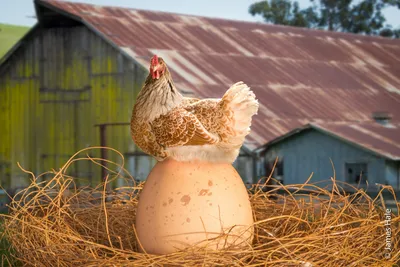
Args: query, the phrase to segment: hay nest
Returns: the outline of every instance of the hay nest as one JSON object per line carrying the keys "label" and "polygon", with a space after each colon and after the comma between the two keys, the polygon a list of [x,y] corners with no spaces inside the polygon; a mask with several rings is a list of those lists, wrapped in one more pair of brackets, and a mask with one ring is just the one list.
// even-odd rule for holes
{"label": "hay nest", "polygon": [[[191,248],[168,255],[152,255],[139,252],[134,225],[137,202],[143,183],[110,190],[108,185],[115,179],[123,177],[133,180],[120,165],[120,171],[95,188],[76,188],[73,177],[66,176],[67,168],[78,160],[90,160],[95,164],[101,164],[102,160],[85,157],[79,158],[78,153],[58,171],[52,171],[52,178],[42,182],[31,173],[32,179],[30,186],[15,195],[10,205],[10,214],[4,216],[4,236],[10,244],[11,257],[3,257],[3,262],[13,263],[18,262],[28,266],[207,266],[393,266],[399,263],[400,255],[400,216],[387,212],[381,193],[373,200],[362,189],[348,195],[334,178],[330,186],[323,188],[308,182],[301,185],[278,185],[268,187],[264,184],[253,185],[249,192],[255,219],[255,236],[252,249],[240,251],[210,251],[203,248]],[[395,196],[392,188],[383,186],[382,190],[387,190]]]}

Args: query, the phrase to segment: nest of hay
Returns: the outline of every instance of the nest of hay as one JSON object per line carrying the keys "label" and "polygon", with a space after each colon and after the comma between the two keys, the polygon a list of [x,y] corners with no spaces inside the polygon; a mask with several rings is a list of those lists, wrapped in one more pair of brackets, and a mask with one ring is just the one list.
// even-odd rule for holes
{"label": "nest of hay", "polygon": [[[373,266],[395,266],[400,261],[400,217],[392,212],[387,211],[381,195],[373,199],[363,190],[356,190],[351,194],[346,193],[342,186],[332,178],[332,184],[324,189],[308,182],[301,185],[277,185],[268,187],[264,184],[253,185],[249,192],[255,219],[255,237],[251,249],[239,251],[222,250],[214,251],[195,247],[167,255],[152,255],[139,252],[135,231],[135,213],[138,200],[143,183],[128,186],[111,190],[109,186],[113,179],[124,177],[133,181],[120,165],[121,172],[117,173],[95,188],[75,188],[74,179],[65,174],[69,166],[78,160],[88,160],[88,158],[74,158],[69,161],[58,171],[53,171],[51,179],[41,183],[32,173],[32,184],[14,196],[9,208],[11,213],[4,215],[4,236],[10,244],[11,256],[3,257],[3,262],[13,263],[18,262],[28,266],[202,266]],[[395,196],[392,188],[383,186],[382,190],[387,190]],[[100,164],[101,159],[90,159],[95,164]]]}

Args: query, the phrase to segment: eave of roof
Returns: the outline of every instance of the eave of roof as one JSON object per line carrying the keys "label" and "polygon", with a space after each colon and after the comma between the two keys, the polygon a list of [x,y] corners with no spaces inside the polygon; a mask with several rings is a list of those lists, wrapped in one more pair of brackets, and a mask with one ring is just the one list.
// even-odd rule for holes
{"label": "eave of roof", "polygon": [[23,35],[19,41],[15,43],[7,53],[1,58],[0,59],[0,76],[2,72],[2,67],[13,54],[22,44],[39,26],[39,24],[37,23],[32,27]]}
{"label": "eave of roof", "polygon": [[[256,150],[260,152],[263,150],[267,150],[271,147],[277,144],[287,140],[295,136],[308,130],[314,130],[332,137],[341,141],[377,156],[386,158],[387,159],[395,161],[400,161],[400,144],[398,144],[397,153],[392,154],[373,147],[369,144],[367,145],[362,143],[354,137],[354,139],[348,136],[346,136],[336,131],[332,131],[326,125],[314,123],[309,123],[301,127],[295,129],[269,142],[265,145]],[[347,127],[352,127],[352,125],[341,125]],[[384,128],[384,126],[381,127]]]}
{"label": "eave of roof", "polygon": [[327,123],[312,124],[313,128],[330,135],[359,148],[381,157],[395,161],[400,161],[400,142],[396,142],[396,139],[387,138],[379,133],[387,133],[394,132],[398,134],[397,139],[400,139],[400,125],[392,126],[394,128],[389,128],[389,126],[384,126],[374,122],[372,123],[349,124]]}
{"label": "eave of roof", "polygon": [[135,57],[134,57],[130,54],[125,51],[103,33],[102,32],[97,30],[93,25],[81,17],[70,13],[56,6],[52,5],[47,1],[39,0],[34,0],[35,5],[41,5],[58,12],[63,15],[73,20],[79,21],[89,29],[95,33],[103,40],[111,46],[117,50],[123,55],[132,61],[139,66],[141,66],[145,69],[147,70],[147,68],[143,67],[141,63],[137,61]]}

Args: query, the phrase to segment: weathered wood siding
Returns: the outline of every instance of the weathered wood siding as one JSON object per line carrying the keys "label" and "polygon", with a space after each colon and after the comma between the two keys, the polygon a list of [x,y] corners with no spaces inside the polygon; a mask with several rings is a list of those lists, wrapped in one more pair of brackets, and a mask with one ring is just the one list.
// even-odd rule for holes
{"label": "weathered wood siding", "polygon": [[283,178],[285,184],[304,183],[313,172],[312,182],[331,179],[334,173],[331,162],[333,162],[337,180],[346,181],[346,173],[345,164],[349,163],[366,162],[368,167],[368,181],[371,187],[378,183],[382,184],[389,183],[397,187],[396,169],[398,165],[392,162],[391,164],[383,158],[356,147],[340,140],[313,130],[309,130],[289,138],[270,147],[266,155],[266,161],[273,161],[278,157],[283,160]]}
{"label": "weathered wood siding", "polygon": [[[145,70],[139,67],[94,33],[84,26],[64,28],[37,28],[0,69],[0,172],[2,185],[6,187],[24,185],[29,176],[21,171],[16,163],[19,162],[25,169],[34,171],[36,175],[45,171],[61,167],[76,151],[89,146],[96,146],[100,144],[99,129],[93,125],[104,123],[129,122],[134,101],[146,75]],[[107,145],[124,153],[135,152],[135,147],[131,139],[128,126],[107,127]],[[71,168],[70,173],[85,179],[100,179],[100,168],[83,161]],[[109,159],[121,163],[116,154],[108,152]],[[95,153],[90,152],[92,156],[100,156],[99,150]],[[113,166],[109,166],[115,170],[119,168]]]}

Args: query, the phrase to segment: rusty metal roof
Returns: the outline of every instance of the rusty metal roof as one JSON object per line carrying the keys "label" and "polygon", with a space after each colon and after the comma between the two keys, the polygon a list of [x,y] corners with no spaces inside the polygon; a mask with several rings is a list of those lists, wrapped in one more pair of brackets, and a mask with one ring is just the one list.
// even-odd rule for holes
{"label": "rusty metal roof", "polygon": [[281,142],[297,134],[311,129],[319,131],[339,139],[343,141],[359,147],[372,153],[392,160],[399,161],[400,159],[400,124],[393,124],[389,122],[386,124],[382,124],[374,122],[320,122],[318,123],[308,123],[297,128],[273,140],[268,144],[272,145]]}
{"label": "rusty metal roof", "polygon": [[[247,22],[114,7],[108,7],[51,0],[37,0],[36,4],[45,6],[79,20],[99,33],[133,59],[147,69],[150,57],[155,53],[163,57],[169,66],[176,84],[182,91],[202,97],[221,97],[231,83],[241,80],[246,82],[254,91],[261,104],[259,114],[254,119],[251,133],[246,143],[248,148],[255,149],[309,122],[321,123],[340,122],[372,122],[372,113],[376,111],[385,111],[393,114],[393,123],[400,123],[400,40],[314,30]],[[358,141],[367,143],[376,139],[371,129],[367,128],[363,132],[344,126],[330,130],[341,132],[349,139],[356,140],[361,133],[366,138]],[[387,129],[380,129],[387,139],[395,141]],[[386,146],[376,143],[377,149],[386,150]]]}
{"label": "rusty metal roof", "polygon": [[313,124],[314,127],[319,128],[319,130],[326,131],[340,138],[358,145],[377,154],[393,160],[400,160],[400,125],[389,124],[385,126],[374,122],[364,122],[360,123],[323,123]]}

